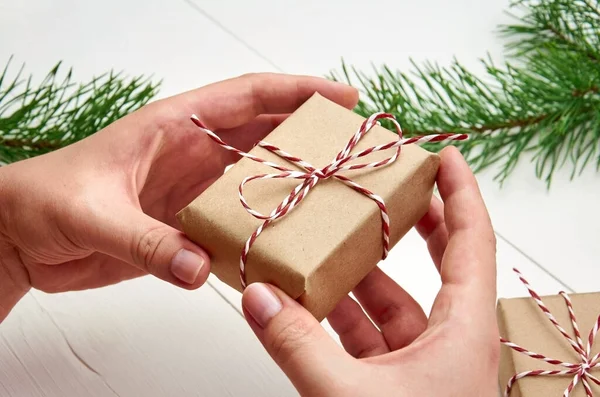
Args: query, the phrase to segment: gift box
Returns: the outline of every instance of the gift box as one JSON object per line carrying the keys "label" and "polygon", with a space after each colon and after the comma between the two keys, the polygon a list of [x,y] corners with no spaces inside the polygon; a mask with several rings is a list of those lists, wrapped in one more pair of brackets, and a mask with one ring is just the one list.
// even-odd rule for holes
{"label": "gift box", "polygon": [[534,292],[526,281],[520,276],[530,291],[531,297],[527,298],[499,299],[497,307],[498,324],[502,342],[499,381],[503,394],[511,397],[566,396],[575,397],[600,396],[600,387],[592,377],[600,377],[600,369],[596,355],[600,349],[598,344],[593,341],[597,330],[600,311],[600,293],[565,294],[540,297]]}
{"label": "gift box", "polygon": [[[322,320],[381,260],[384,249],[380,208],[375,201],[353,189],[335,176],[318,182],[293,210],[266,226],[247,253],[244,269],[245,283],[264,282],[275,285],[308,309],[317,319]],[[240,258],[249,238],[265,222],[250,215],[240,202],[239,185],[245,178],[261,174],[272,174],[277,171],[263,163],[244,157],[234,165],[196,199],[177,214],[185,235],[210,253],[213,273],[228,285],[241,291],[243,286],[240,280]],[[400,156],[390,164],[382,167],[341,171],[336,174],[348,178],[382,198],[389,214],[389,248],[393,247],[428,210],[439,164],[439,157],[415,145],[402,146]],[[263,140],[303,160],[316,168],[328,166],[366,120],[316,93]],[[306,179],[274,178],[267,180],[259,180],[245,186],[243,193],[247,204],[262,214],[271,214],[294,189]],[[376,124],[358,143],[352,153],[398,140],[398,135]],[[260,144],[250,150],[249,155],[299,171],[303,170]],[[373,151],[364,162],[377,162],[394,155],[396,148],[384,151]]]}

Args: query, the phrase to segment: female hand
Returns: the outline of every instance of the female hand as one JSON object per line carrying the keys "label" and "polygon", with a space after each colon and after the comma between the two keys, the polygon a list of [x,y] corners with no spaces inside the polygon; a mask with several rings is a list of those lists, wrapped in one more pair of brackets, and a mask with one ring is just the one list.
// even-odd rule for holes
{"label": "female hand", "polygon": [[150,104],[82,141],[55,152],[0,168],[0,322],[30,286],[48,292],[95,288],[149,273],[183,288],[194,289],[203,284],[209,273],[209,258],[205,252],[186,238],[177,228],[175,215],[222,174],[227,165],[237,160],[235,156],[208,142],[189,119],[193,113],[199,114],[206,125],[237,147],[248,150],[316,91],[350,109],[357,103],[357,91],[351,87],[317,78],[268,74],[254,74],[218,83]]}
{"label": "female hand", "polygon": [[471,396],[482,397],[498,395],[497,381],[499,342],[495,313],[496,291],[495,238],[488,214],[471,171],[457,150],[451,146],[440,153],[442,159],[437,182],[444,204],[435,198],[428,213],[416,227],[426,241],[433,260],[441,275],[442,285],[428,319],[419,305],[409,294],[377,268],[352,291],[369,318],[356,301],[347,296],[328,317],[331,326],[339,335],[346,352],[342,350],[312,316],[296,302],[274,287],[261,284],[251,284],[243,295],[243,307],[248,322],[266,349],[303,396]]}

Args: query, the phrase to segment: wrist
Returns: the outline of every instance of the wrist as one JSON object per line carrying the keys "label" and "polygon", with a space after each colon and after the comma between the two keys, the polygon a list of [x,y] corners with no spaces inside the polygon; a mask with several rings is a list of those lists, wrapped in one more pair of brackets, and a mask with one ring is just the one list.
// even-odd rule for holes
{"label": "wrist", "polygon": [[10,185],[6,178],[6,167],[0,167],[0,323],[3,321],[17,303],[29,290],[30,286],[28,274],[21,262],[17,250],[11,243],[6,229],[7,221],[7,212],[10,207],[6,201],[10,196]]}

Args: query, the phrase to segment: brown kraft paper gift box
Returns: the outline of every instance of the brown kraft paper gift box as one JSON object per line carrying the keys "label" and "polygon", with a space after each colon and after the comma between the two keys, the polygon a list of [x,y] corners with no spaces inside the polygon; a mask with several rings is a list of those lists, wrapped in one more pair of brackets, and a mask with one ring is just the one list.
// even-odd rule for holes
{"label": "brown kraft paper gift box", "polygon": [[[379,209],[375,202],[333,178],[319,182],[299,205],[285,217],[274,222],[259,236],[249,253],[246,268],[247,283],[266,282],[277,286],[307,309],[320,321],[377,265],[383,254],[382,225]],[[210,254],[213,274],[230,286],[241,291],[239,275],[240,255],[247,239],[262,222],[247,213],[239,201],[238,186],[245,177],[261,174],[279,172],[265,165],[243,158],[227,171],[212,185],[177,215],[186,235]],[[415,145],[406,145],[395,163],[377,169],[355,170],[341,173],[384,199],[390,216],[390,247],[397,243],[428,210],[439,164],[439,157]],[[365,119],[316,93],[263,140],[319,168],[328,165],[345,146]],[[255,181],[245,188],[244,193],[249,205],[262,213],[269,214],[301,181],[285,179]],[[376,125],[363,138],[353,152],[397,140],[397,134]],[[249,153],[264,159],[294,169],[294,165],[261,147],[255,146]],[[383,159],[393,154],[393,150],[372,153],[360,162],[371,162]]]}
{"label": "brown kraft paper gift box", "polygon": [[[498,299],[497,314],[500,335],[506,339],[517,344],[530,351],[565,362],[580,363],[581,359],[568,342],[548,319],[532,298],[515,298],[511,299]],[[546,397],[561,396],[575,375],[565,375],[563,376],[538,376],[522,378],[513,385],[510,397]],[[517,373],[534,370],[564,370],[564,367],[549,364],[532,358],[502,345],[499,378],[500,388],[503,394],[510,378]],[[585,346],[590,332],[600,313],[600,293],[570,294],[579,329]],[[561,326],[574,338],[573,331],[566,303],[560,295],[542,297],[542,300]],[[580,380],[569,397],[585,397],[586,393]],[[600,396],[600,386],[590,381],[594,395]],[[599,351],[600,341],[596,341],[592,347],[592,357]],[[592,369],[591,374],[598,377],[600,370]]]}

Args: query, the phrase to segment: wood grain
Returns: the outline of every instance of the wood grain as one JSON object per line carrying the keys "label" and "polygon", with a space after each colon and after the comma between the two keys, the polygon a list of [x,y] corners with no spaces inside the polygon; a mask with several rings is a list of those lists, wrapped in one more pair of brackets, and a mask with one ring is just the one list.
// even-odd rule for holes
{"label": "wood grain", "polygon": [[5,397],[42,396],[46,397],[73,396],[232,396],[249,395],[272,396],[292,396],[297,394],[289,382],[264,351],[242,317],[208,286],[193,292],[179,290],[151,277],[146,277],[99,290],[53,295],[36,292],[29,293],[0,328],[0,389]]}

